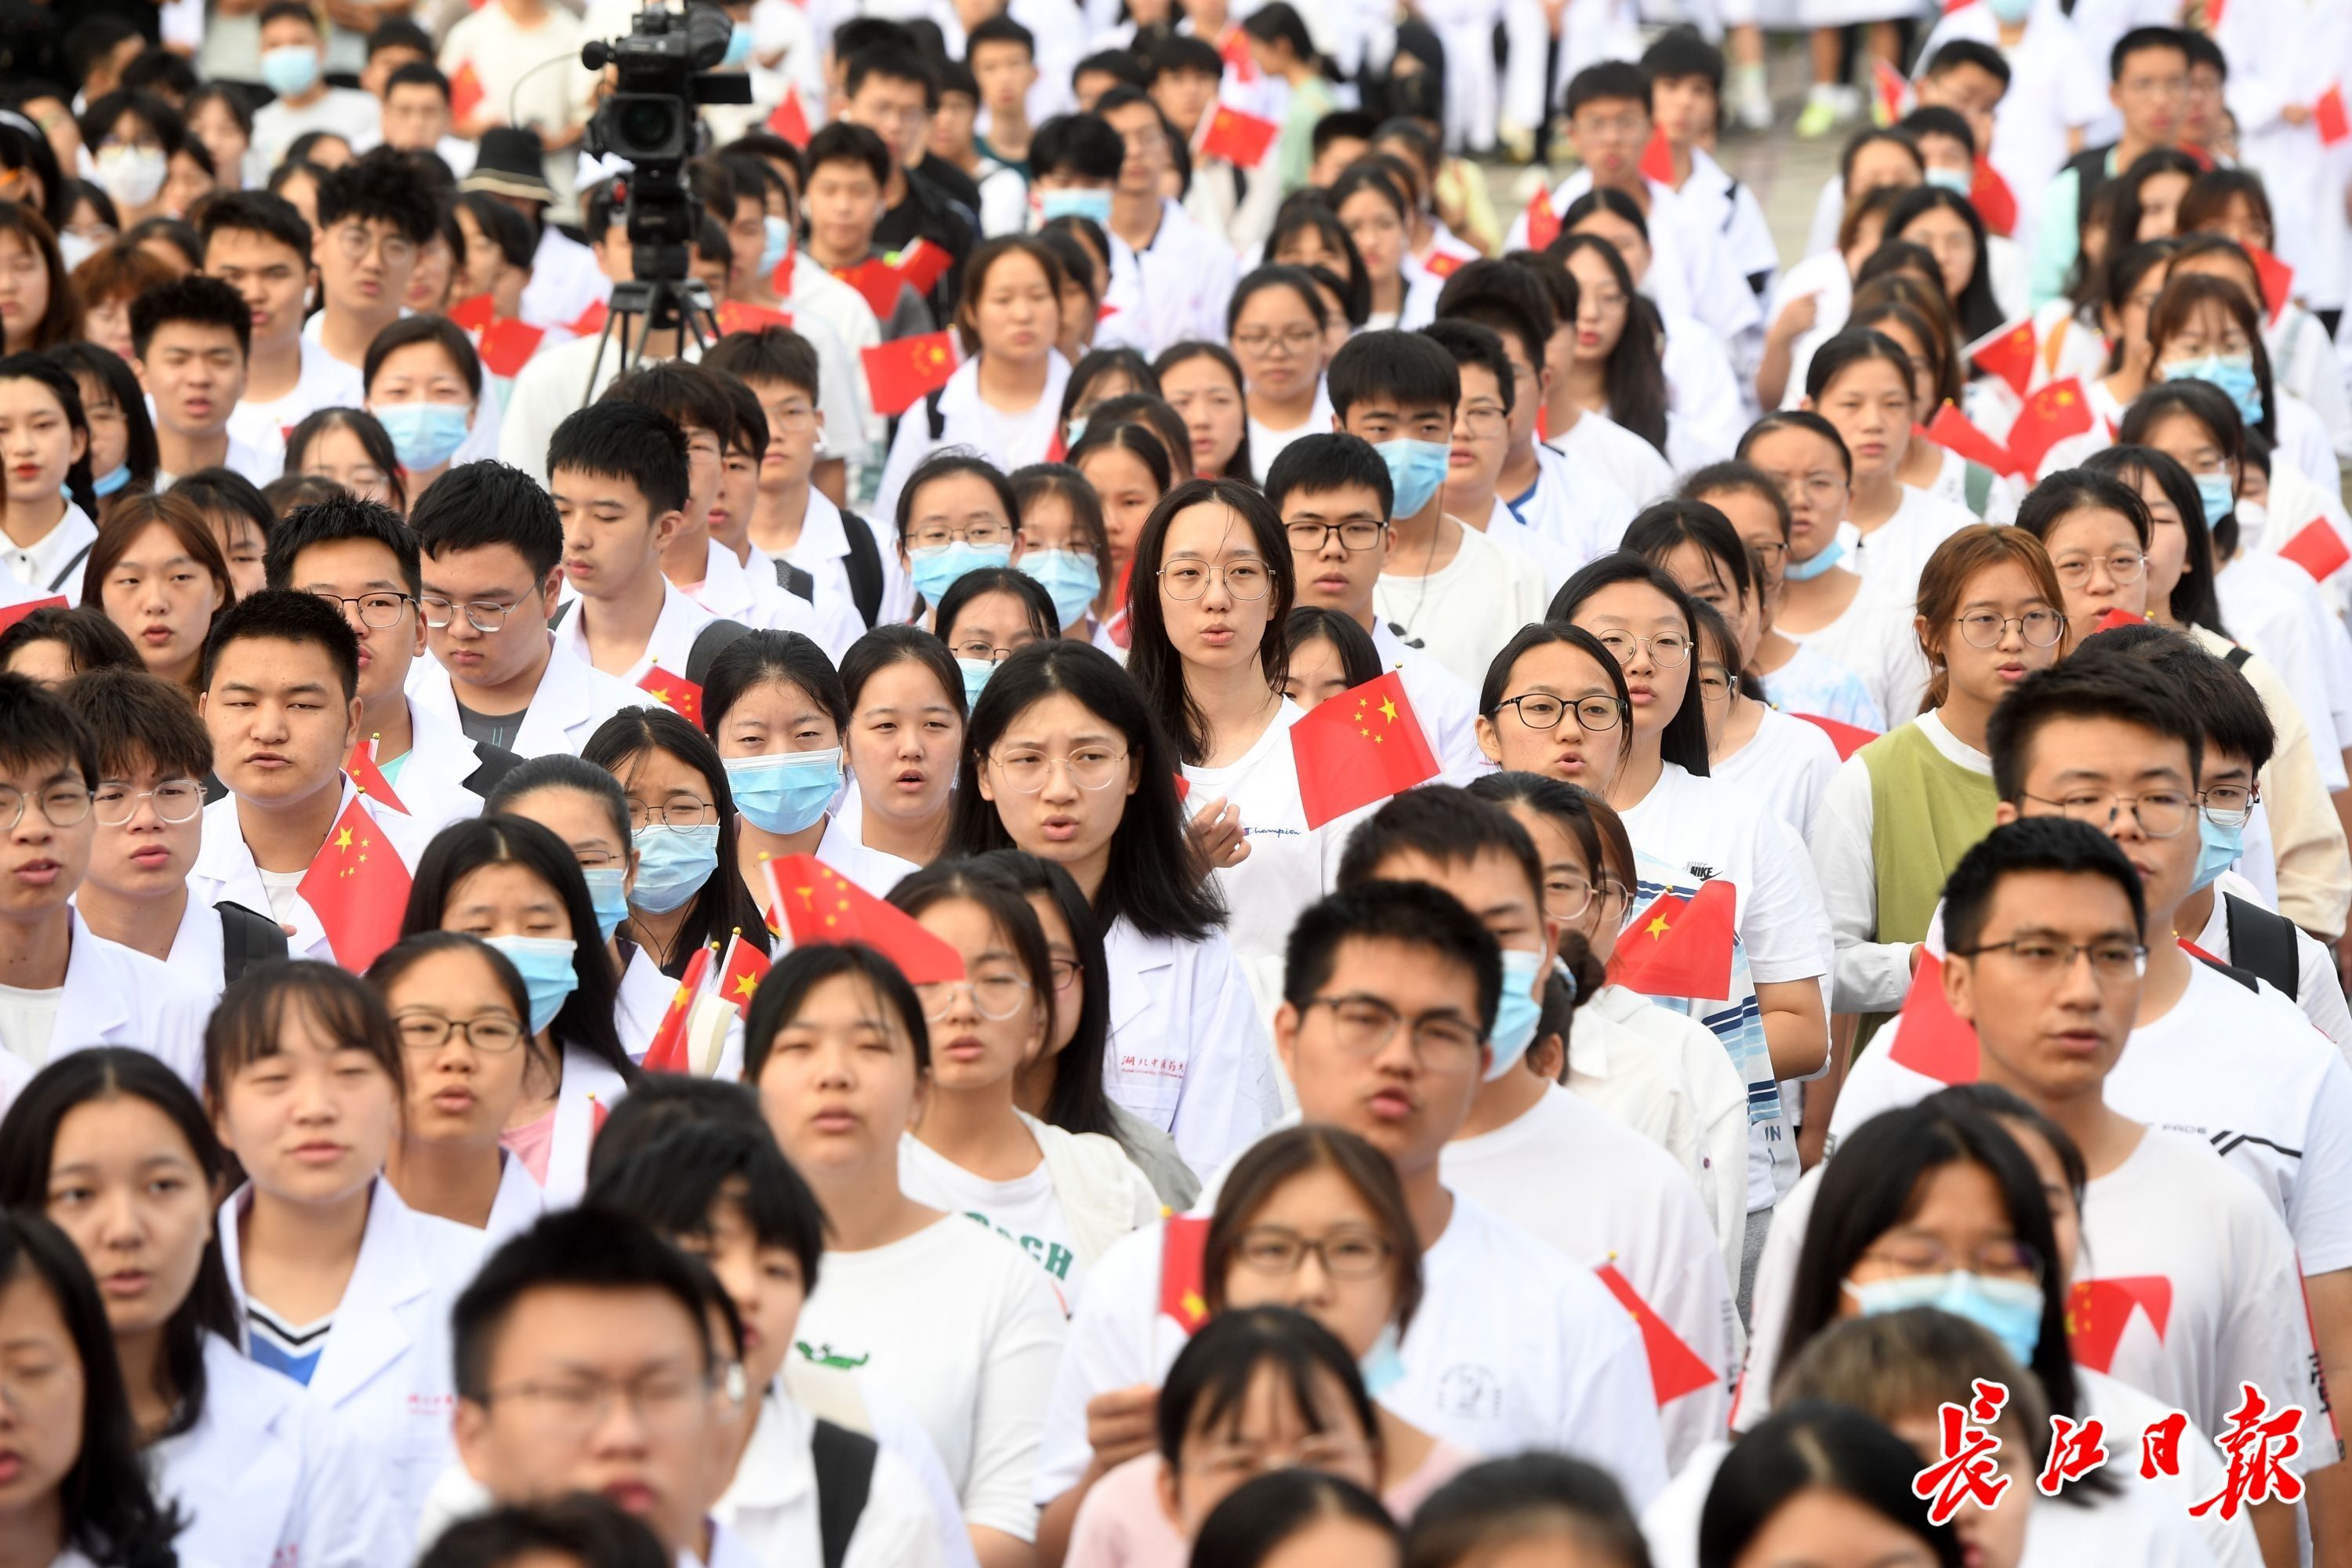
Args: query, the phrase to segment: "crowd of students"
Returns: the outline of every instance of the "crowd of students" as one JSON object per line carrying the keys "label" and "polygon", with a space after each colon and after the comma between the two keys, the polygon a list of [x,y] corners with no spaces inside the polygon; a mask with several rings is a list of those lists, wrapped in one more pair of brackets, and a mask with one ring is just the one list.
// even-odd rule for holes
{"label": "crowd of students", "polygon": [[[2352,1021],[2336,958],[2352,905],[2352,410],[2343,324],[2352,13],[2312,0],[1951,7],[1823,188],[1806,255],[1785,258],[1716,141],[1756,106],[1756,4],[1636,34],[1631,5],[1421,13],[1215,0],[726,7],[750,104],[709,104],[691,159],[691,276],[718,310],[673,331],[612,305],[646,261],[581,47],[629,30],[626,6],[497,0],[430,16],[332,0],[178,1],[34,28],[0,110],[0,1558],[101,1568],[929,1568],[2166,1563],[2352,1563],[2352,1485],[2326,1391],[2352,1375]],[[1510,215],[1465,153],[1541,141],[1549,105],[1575,173]],[[1932,1512],[1925,1484],[1972,1404],[2007,1494]],[[1367,776],[1417,747],[1409,784],[1331,802],[1335,733]],[[1847,117],[1827,33],[1801,134]],[[1895,0],[1808,0],[1804,23],[1887,22]],[[2091,1421],[2116,1458],[2084,1476],[2069,1436]],[[2247,1448],[2247,1390],[2282,1415]]]}

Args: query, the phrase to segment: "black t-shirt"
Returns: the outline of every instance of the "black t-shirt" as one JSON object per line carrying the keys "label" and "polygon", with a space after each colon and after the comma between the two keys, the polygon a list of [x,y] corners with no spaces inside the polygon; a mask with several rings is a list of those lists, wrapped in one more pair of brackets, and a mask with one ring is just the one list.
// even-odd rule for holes
{"label": "black t-shirt", "polygon": [[459,703],[457,709],[461,730],[476,744],[509,749],[527,715],[528,708],[509,714],[496,715],[480,713]]}

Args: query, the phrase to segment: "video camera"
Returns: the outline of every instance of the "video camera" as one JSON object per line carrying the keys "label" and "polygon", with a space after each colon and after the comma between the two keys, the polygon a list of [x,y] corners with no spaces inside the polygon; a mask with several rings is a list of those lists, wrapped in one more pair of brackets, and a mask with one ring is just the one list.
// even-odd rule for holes
{"label": "video camera", "polygon": [[698,151],[698,105],[751,103],[751,82],[746,74],[710,75],[727,53],[733,23],[719,5],[689,3],[682,11],[648,0],[628,36],[611,41],[593,40],[582,48],[582,61],[592,70],[618,68],[617,89],[603,103],[586,128],[585,147],[592,155],[626,160],[634,168],[622,177],[625,220],[636,279],[645,283],[681,282],[688,279],[700,207],[685,182],[684,163]]}

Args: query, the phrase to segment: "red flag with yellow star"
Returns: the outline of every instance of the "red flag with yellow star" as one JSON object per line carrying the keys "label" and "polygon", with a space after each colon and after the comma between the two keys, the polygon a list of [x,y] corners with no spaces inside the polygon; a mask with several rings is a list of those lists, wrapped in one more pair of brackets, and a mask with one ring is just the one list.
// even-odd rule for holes
{"label": "red flag with yellow star", "polygon": [[1198,149],[1202,155],[1219,157],[1240,168],[1255,168],[1262,163],[1280,131],[1276,121],[1248,114],[1229,105],[1219,104]]}
{"label": "red flag with yellow star", "polygon": [[356,742],[344,768],[359,793],[376,804],[407,816],[412,815],[382,773],[374,758],[375,740],[372,737]]}
{"label": "red flag with yellow star", "polygon": [[919,295],[929,295],[939,280],[953,266],[953,257],[942,246],[917,237],[907,247],[887,257],[888,266]]}
{"label": "red flag with yellow star", "polygon": [[760,943],[746,942],[740,930],[732,935],[720,963],[719,998],[746,1017],[759,984],[769,973],[772,963]]}
{"label": "red flag with yellow star", "polygon": [[744,301],[726,300],[717,307],[715,316],[721,336],[741,332],[757,333],[772,326],[791,328],[793,319],[791,312]]}
{"label": "red flag with yellow star", "polygon": [[411,884],[411,875],[356,795],[347,804],[328,834],[324,845],[298,884],[297,892],[319,918],[339,965],[356,973],[398,940]]}
{"label": "red flag with yellow star", "polygon": [[537,352],[545,336],[545,329],[511,318],[498,318],[486,324],[479,334],[477,346],[481,364],[495,376],[512,379]]}
{"label": "red flag with yellow star", "polygon": [[831,268],[835,277],[857,290],[879,321],[887,321],[897,310],[901,290],[907,280],[880,256],[866,258],[852,267]]}
{"label": "red flag with yellow star", "polygon": [[2352,552],[2324,515],[2314,520],[2280,547],[2279,555],[2303,567],[2315,581],[2324,580],[2352,558]]}
{"label": "red flag with yellow star", "polygon": [[1928,426],[1914,425],[1914,434],[2004,476],[2017,471],[2013,454],[1967,418],[1955,404],[1948,402],[1941,406]]}
{"label": "red flag with yellow star", "polygon": [[2003,175],[1992,166],[1988,158],[1980,154],[1976,158],[1969,199],[1990,233],[2006,238],[2014,232],[2019,216],[2019,206],[2013,191]]}
{"label": "red flag with yellow star", "polygon": [[649,1042],[641,1065],[647,1071],[683,1072],[688,1070],[688,1020],[703,991],[713,956],[713,948],[707,944],[698,950],[688,963],[670,1003]]}
{"label": "red flag with yellow star", "polygon": [[2021,397],[2026,395],[2037,354],[2038,340],[2031,318],[2013,322],[1969,345],[1964,353],[1982,371],[2006,381]]}
{"label": "red flag with yellow star", "polygon": [[1720,1374],[1686,1344],[1641,1296],[1612,1262],[1596,1269],[1600,1280],[1616,1300],[1632,1314],[1639,1329],[1652,1375],[1655,1403],[1662,1408],[1682,1396],[1718,1382]]}
{"label": "red flag with yellow star", "polygon": [[887,416],[901,414],[932,392],[945,387],[957,368],[958,360],[951,332],[941,331],[899,339],[860,350],[875,410]]}
{"label": "red flag with yellow star", "polygon": [[1735,885],[1721,878],[1705,882],[1689,900],[1665,892],[1627,926],[1608,965],[1608,981],[1646,995],[1728,1001],[1731,991],[1732,952],[1737,899]]}
{"label": "red flag with yellow star", "polygon": [[701,722],[702,687],[656,664],[635,684],[699,729]]}
{"label": "red flag with yellow star", "polygon": [[1400,673],[1392,671],[1326,700],[1291,727],[1290,741],[1307,826],[1312,828],[1437,776],[1440,768],[1405,691]]}
{"label": "red flag with yellow star", "polygon": [[491,294],[485,292],[472,295],[452,304],[445,313],[448,321],[470,332],[481,331],[496,317],[495,301]]}
{"label": "red flag with yellow star", "polygon": [[2020,473],[2030,479],[2039,476],[2043,458],[2059,441],[2090,431],[2095,419],[2078,377],[2071,377],[2042,387],[2028,399],[2011,429],[2007,444]]}
{"label": "red flag with yellow star", "polygon": [[782,915],[792,945],[864,943],[889,957],[911,984],[961,979],[966,972],[959,952],[903,912],[869,893],[814,857],[803,853],[763,862],[771,885],[772,909]]}
{"label": "red flag with yellow star", "polygon": [[2077,1280],[2072,1285],[2066,1303],[2066,1323],[2070,1350],[2074,1362],[2105,1374],[2110,1370],[2116,1347],[2135,1309],[2146,1313],[2160,1344],[2164,1341],[2172,1297],[2171,1281],[2162,1275]]}
{"label": "red flag with yellow star", "polygon": [[1549,188],[1539,187],[1531,197],[1525,211],[1528,249],[1544,251],[1561,233],[1563,225],[1553,205],[1552,195]]}
{"label": "red flag with yellow star", "polygon": [[1172,1320],[1189,1335],[1206,1322],[1209,1313],[1204,1294],[1204,1252],[1210,1220],[1209,1216],[1172,1215],[1163,1222],[1159,1311]]}
{"label": "red flag with yellow star", "polygon": [[1888,1059],[1944,1084],[1963,1084],[1978,1082],[1980,1070],[1978,1039],[1973,1026],[1955,1014],[1946,998],[1941,974],[1942,961],[1932,952],[1923,952],[1907,991],[1888,1047]]}

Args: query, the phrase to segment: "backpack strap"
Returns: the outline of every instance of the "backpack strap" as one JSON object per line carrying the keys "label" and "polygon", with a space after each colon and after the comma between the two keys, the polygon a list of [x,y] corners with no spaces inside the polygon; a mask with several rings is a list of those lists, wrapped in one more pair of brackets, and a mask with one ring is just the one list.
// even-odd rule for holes
{"label": "backpack strap", "polygon": [[2230,668],[2241,670],[2252,657],[2252,651],[2242,645],[2233,645],[2223,657]]}
{"label": "backpack strap", "polygon": [[714,619],[698,631],[690,646],[684,678],[698,687],[706,683],[710,665],[725,648],[750,633],[751,628],[739,622],[728,619]]}
{"label": "backpack strap", "polygon": [[48,590],[53,593],[60,591],[67,579],[81,567],[94,545],[94,540],[89,543],[86,543],[70,556],[48,584]]}
{"label": "backpack strap", "polygon": [[818,1417],[812,1432],[811,1449],[816,1486],[822,1563],[824,1568],[842,1568],[855,1531],[870,1495],[873,1474],[879,1450],[876,1439]]}
{"label": "backpack strap", "polygon": [[879,546],[872,528],[860,517],[845,510],[841,512],[847,548],[845,569],[854,603],[861,618],[869,629],[877,624],[882,605],[884,576]]}
{"label": "backpack strap", "polygon": [[2206,964],[2210,969],[2242,986],[2250,992],[2260,992],[2262,978],[2247,969],[2204,955],[2196,955],[2196,961]]}
{"label": "backpack strap", "polygon": [[1964,472],[1964,499],[1969,510],[1979,521],[1984,517],[1995,476],[1990,467],[1970,459],[1966,465]]}
{"label": "backpack strap", "polygon": [[2224,910],[2232,963],[2269,983],[2291,998],[2298,998],[2301,966],[2295,928],[2286,917],[2232,894],[2223,893]]}
{"label": "backpack strap", "polygon": [[779,587],[813,604],[814,595],[813,574],[780,557],[772,559]]}
{"label": "backpack strap", "polygon": [[928,394],[925,399],[928,425],[931,440],[935,443],[942,439],[947,421],[941,407],[943,389]]}
{"label": "backpack strap", "polygon": [[280,922],[232,900],[222,900],[214,906],[221,920],[224,949],[224,983],[234,983],[249,965],[289,956],[289,942]]}

